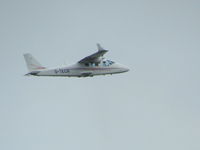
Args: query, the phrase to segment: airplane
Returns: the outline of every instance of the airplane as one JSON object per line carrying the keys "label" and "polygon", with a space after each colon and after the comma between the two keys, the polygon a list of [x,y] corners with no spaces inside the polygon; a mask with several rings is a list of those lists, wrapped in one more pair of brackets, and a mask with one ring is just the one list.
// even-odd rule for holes
{"label": "airplane", "polygon": [[104,58],[103,55],[109,51],[105,49],[99,44],[97,44],[98,51],[97,52],[82,59],[76,63],[72,65],[61,67],[50,69],[47,68],[41,65],[32,55],[28,53],[24,54],[25,61],[28,69],[30,71],[25,75],[27,76],[31,75],[36,76],[49,76],[58,77],[56,76],[63,77],[91,77],[99,75],[115,74],[120,73],[128,72],[129,70],[128,68],[118,63],[113,62],[115,61],[108,60]]}

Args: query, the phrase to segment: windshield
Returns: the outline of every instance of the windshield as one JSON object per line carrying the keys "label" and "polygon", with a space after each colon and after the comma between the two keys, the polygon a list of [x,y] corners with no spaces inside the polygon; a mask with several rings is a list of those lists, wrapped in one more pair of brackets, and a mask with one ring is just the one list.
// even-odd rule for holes
{"label": "windshield", "polygon": [[114,64],[114,62],[110,60],[107,60],[103,61],[103,66],[109,66],[113,64]]}

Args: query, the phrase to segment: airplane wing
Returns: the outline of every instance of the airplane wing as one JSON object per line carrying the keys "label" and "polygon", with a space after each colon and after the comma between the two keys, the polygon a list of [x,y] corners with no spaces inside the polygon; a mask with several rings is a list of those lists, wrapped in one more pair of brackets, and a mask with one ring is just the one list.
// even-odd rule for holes
{"label": "airplane wing", "polygon": [[95,53],[80,60],[78,63],[99,63],[101,61],[101,57],[107,52],[109,51],[104,49],[99,45],[101,44],[97,44],[98,50],[99,51]]}

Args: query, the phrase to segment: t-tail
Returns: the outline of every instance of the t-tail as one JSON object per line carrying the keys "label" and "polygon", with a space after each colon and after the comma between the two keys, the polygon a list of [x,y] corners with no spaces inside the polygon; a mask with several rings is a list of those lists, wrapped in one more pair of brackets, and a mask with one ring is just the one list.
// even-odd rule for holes
{"label": "t-tail", "polygon": [[27,53],[25,54],[24,55],[25,60],[28,70],[30,71],[28,72],[33,72],[42,70],[43,69],[47,69],[41,65],[31,54]]}

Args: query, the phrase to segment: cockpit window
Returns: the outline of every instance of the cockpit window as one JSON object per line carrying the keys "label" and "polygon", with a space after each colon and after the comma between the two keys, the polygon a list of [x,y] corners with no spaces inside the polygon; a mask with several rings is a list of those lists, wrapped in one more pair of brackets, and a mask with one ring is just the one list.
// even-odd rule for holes
{"label": "cockpit window", "polygon": [[110,60],[107,60],[103,61],[103,66],[109,66],[113,64],[114,64],[114,62]]}
{"label": "cockpit window", "polygon": [[110,60],[105,60],[100,63],[85,63],[84,65],[87,67],[91,67],[104,66],[109,66],[113,64],[114,64],[114,62]]}

